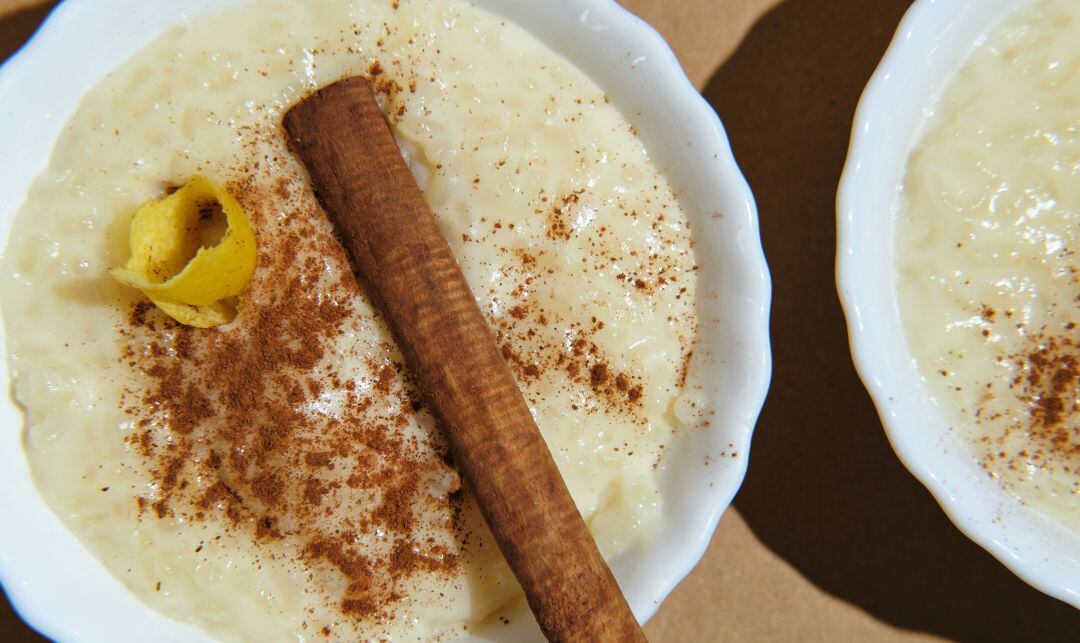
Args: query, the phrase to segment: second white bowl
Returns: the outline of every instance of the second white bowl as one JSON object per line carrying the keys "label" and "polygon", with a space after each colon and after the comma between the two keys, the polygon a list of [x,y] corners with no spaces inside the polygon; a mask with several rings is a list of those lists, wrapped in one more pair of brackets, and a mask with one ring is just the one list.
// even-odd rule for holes
{"label": "second white bowl", "polygon": [[919,139],[929,108],[975,47],[977,41],[1025,0],[919,0],[912,6],[860,101],[847,162],[838,194],[838,238],[837,281],[848,324],[854,362],[877,407],[891,443],[907,468],[931,491],[953,522],[965,533],[1032,586],[1080,608],[1080,537],[1020,504],[978,466],[969,448],[949,430],[915,365],[901,321],[896,288],[894,227],[898,194],[909,155]]}

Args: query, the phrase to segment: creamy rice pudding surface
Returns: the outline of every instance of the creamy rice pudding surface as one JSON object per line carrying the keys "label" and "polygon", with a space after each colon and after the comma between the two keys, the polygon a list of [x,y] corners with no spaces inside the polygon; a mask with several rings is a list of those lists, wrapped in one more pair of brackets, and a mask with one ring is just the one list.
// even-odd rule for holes
{"label": "creamy rice pudding surface", "polygon": [[[364,74],[378,84],[392,128],[522,387],[576,502],[606,557],[647,539],[662,518],[656,470],[671,433],[702,421],[684,381],[695,332],[695,267],[688,221],[631,128],[593,82],[519,28],[462,2],[255,1],[169,30],[87,94],[18,215],[3,260],[2,298],[16,398],[27,410],[26,449],[38,489],[80,540],[135,594],[162,612],[229,640],[406,639],[453,638],[516,602],[520,590],[493,544],[383,323],[374,315],[285,141],[279,123],[284,110],[313,89],[348,75]],[[135,208],[198,173],[226,186],[246,208],[259,242],[257,267],[233,323],[210,330],[181,326],[106,274],[128,258],[127,229]]]}
{"label": "creamy rice pudding surface", "polygon": [[1080,231],[1080,4],[1072,0],[1039,0],[1018,11],[984,39],[937,103],[927,135],[910,158],[898,222],[898,259],[900,306],[910,345],[922,373],[950,422],[971,446],[981,465],[1016,497],[1073,530],[1080,531],[1080,301],[1080,269],[1076,256]]}

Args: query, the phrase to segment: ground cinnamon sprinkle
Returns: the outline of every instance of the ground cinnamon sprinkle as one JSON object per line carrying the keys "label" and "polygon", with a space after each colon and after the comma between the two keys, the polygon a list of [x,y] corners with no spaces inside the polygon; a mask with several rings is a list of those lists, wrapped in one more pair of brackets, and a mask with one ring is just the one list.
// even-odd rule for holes
{"label": "ground cinnamon sprinkle", "polygon": [[[642,426],[647,425],[647,418],[639,412],[644,388],[630,372],[615,371],[610,357],[604,353],[594,336],[604,328],[604,323],[594,318],[588,323],[560,320],[567,326],[567,335],[573,337],[569,349],[561,342],[545,340],[532,327],[533,322],[545,327],[549,322],[548,315],[558,315],[552,311],[543,312],[532,301],[509,308],[505,317],[495,317],[491,321],[504,356],[520,382],[525,383],[538,379],[549,369],[561,370],[572,383],[586,387],[593,395],[594,404],[586,409],[575,406],[573,410],[584,410],[589,413],[604,413],[619,414]],[[535,259],[531,258],[522,262],[522,269],[527,272]],[[523,392],[529,399],[530,393],[527,386]]]}
{"label": "ground cinnamon sprinkle", "polygon": [[[415,420],[432,425],[430,418],[414,419],[422,411],[390,358],[394,350],[385,342],[370,352],[387,356],[366,385],[359,387],[355,373],[342,370],[336,339],[359,323],[353,307],[363,299],[328,223],[300,182],[259,181],[260,168],[244,168],[228,187],[253,218],[261,249],[254,279],[242,299],[235,324],[207,331],[179,325],[143,301],[134,305],[122,330],[124,363],[142,374],[142,388],[125,394],[126,408],[137,428],[128,442],[144,459],[159,491],[137,500],[140,511],[162,520],[172,516],[199,521],[221,519],[259,541],[289,540],[298,543],[308,567],[347,579],[347,591],[332,599],[350,619],[393,619],[401,583],[417,574],[453,574],[460,564],[452,548],[454,525],[427,516],[453,517],[457,476],[434,429],[422,445],[405,430]],[[448,493],[436,498],[420,479],[446,478]],[[324,409],[336,395],[340,398],[331,412]],[[448,540],[429,537],[430,533],[450,534]]]}
{"label": "ground cinnamon sprinkle", "polygon": [[[998,395],[1006,395],[1016,400],[1025,411],[1011,420],[1012,431],[1021,431],[1025,438],[1018,449],[995,448],[985,461],[1003,463],[1012,470],[1022,470],[1029,467],[1052,468],[1066,472],[1080,472],[1080,344],[1075,334],[1076,323],[1066,322],[1057,333],[1045,328],[1036,332],[1026,332],[1022,348],[1000,358],[1000,363],[1011,365],[1017,374],[1007,385],[1005,392],[996,392],[993,383],[987,383],[982,404],[995,401]],[[998,422],[1006,418],[1001,411],[991,412],[982,405],[975,409],[976,422]],[[992,320],[996,312],[984,307],[982,318]],[[1006,431],[1005,437],[1014,434]]]}
{"label": "ground cinnamon sprinkle", "polygon": [[1021,399],[1031,406],[1031,417],[1029,428],[1032,440],[1048,459],[1063,461],[1080,456],[1080,366],[1080,346],[1068,335],[1041,338],[1038,348],[1016,358],[1023,369],[1022,374],[1011,386]]}

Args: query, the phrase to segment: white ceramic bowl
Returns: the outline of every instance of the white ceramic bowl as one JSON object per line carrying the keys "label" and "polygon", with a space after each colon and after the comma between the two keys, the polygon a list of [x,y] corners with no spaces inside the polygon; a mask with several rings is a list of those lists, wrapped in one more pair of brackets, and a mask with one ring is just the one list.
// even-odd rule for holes
{"label": "white ceramic bowl", "polygon": [[[666,500],[666,526],[658,538],[615,559],[613,568],[638,618],[644,621],[699,560],[719,519],[745,476],[751,433],[768,385],[771,366],[768,339],[769,279],[760,244],[755,206],[716,115],[688,81],[670,49],[653,29],[609,0],[564,0],[544,3],[527,0],[481,0],[475,3],[522,25],[597,81],[638,129],[655,161],[670,179],[696,228],[701,269],[701,319],[705,320],[699,365],[715,414],[710,429],[681,435],[669,450],[660,484]],[[33,178],[46,164],[54,141],[85,91],[166,28],[193,16],[243,0],[66,0],[24,50],[0,70],[0,238],[7,239],[10,226]],[[9,518],[0,522],[0,579],[23,618],[46,635],[65,641],[203,641],[207,637],[190,627],[164,618],[138,602],[78,543],[43,502],[32,483],[22,448],[22,415],[14,403],[6,397],[0,403],[0,513]],[[500,639],[535,636],[535,632],[503,632]],[[0,387],[10,389],[8,370],[2,369]]]}
{"label": "white ceramic bowl", "polygon": [[915,366],[899,316],[894,267],[894,224],[898,194],[909,153],[920,138],[928,108],[969,55],[979,39],[1026,0],[919,0],[910,8],[894,40],[863,95],[857,111],[851,145],[838,196],[838,242],[837,281],[847,319],[855,365],[874,400],[892,445],[908,469],[933,493],[954,524],[1032,586],[1080,608],[1080,537],[1020,504],[978,466],[971,451],[948,429]]}

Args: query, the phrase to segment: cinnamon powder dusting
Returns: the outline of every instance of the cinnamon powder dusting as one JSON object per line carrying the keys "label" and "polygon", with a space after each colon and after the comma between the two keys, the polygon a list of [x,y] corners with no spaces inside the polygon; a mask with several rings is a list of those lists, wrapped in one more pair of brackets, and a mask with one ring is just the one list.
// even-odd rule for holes
{"label": "cinnamon powder dusting", "polygon": [[1029,450],[1030,457],[1059,463],[1069,471],[1080,458],[1080,347],[1070,335],[1048,337],[1036,336],[1037,348],[1013,357],[1021,368],[1021,373],[1012,383],[1012,391],[1031,408],[1028,426],[1032,446]]}
{"label": "cinnamon powder dusting", "polygon": [[[257,542],[289,541],[327,588],[345,587],[331,597],[340,613],[354,619],[391,620],[404,583],[418,574],[453,575],[460,566],[455,545],[458,475],[447,463],[446,449],[410,386],[398,375],[393,347],[386,341],[366,351],[383,359],[372,368],[345,370],[349,355],[338,348],[337,338],[372,320],[356,314],[355,307],[366,304],[331,229],[300,180],[260,180],[267,167],[238,168],[240,177],[228,186],[250,215],[258,235],[260,252],[255,275],[233,324],[209,330],[183,326],[162,315],[147,302],[135,304],[121,330],[123,362],[143,379],[139,387],[125,394],[125,410],[137,428],[128,439],[129,447],[143,458],[158,492],[137,499],[140,514],[196,521],[223,520],[230,530],[244,530]],[[442,480],[435,495],[421,480]]]}
{"label": "cinnamon powder dusting", "polygon": [[1071,451],[1080,448],[1080,444],[1070,445],[1069,419],[1079,410],[1075,392],[1077,381],[1080,376],[1077,351],[1070,337],[1052,338],[1038,350],[1030,353],[1027,358],[1029,368],[1025,379],[1028,386],[1035,394],[1031,396],[1034,404],[1032,427],[1053,446],[1069,446]]}
{"label": "cinnamon powder dusting", "polygon": [[[1021,348],[999,358],[999,363],[1011,366],[1016,375],[1008,381],[1004,393],[995,393],[994,383],[987,383],[982,404],[974,410],[977,423],[1009,420],[1004,411],[991,409],[991,404],[1001,395],[1016,401],[1024,412],[1011,418],[1012,431],[1019,431],[1024,437],[1017,447],[996,446],[985,459],[984,466],[996,461],[1015,471],[1031,468],[1056,469],[1068,474],[1080,474],[1080,345],[1077,341],[1075,321],[1062,324],[1058,333],[1045,329],[1027,332]],[[992,320],[997,312],[985,307],[981,314],[983,319]],[[1013,313],[1006,310],[1006,319],[1012,319]],[[1005,439],[1011,435],[1011,431],[1004,434]]]}

